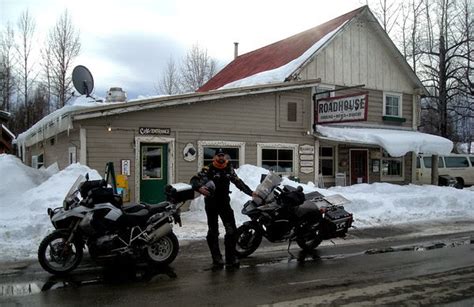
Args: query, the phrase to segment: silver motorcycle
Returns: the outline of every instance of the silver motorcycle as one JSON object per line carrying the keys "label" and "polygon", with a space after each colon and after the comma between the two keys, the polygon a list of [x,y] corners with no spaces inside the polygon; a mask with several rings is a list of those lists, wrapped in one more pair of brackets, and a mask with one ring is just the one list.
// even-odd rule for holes
{"label": "silver motorcycle", "polygon": [[97,260],[124,256],[131,257],[137,261],[144,260],[153,265],[168,265],[176,258],[179,248],[179,242],[172,229],[173,224],[181,225],[180,214],[180,208],[186,200],[194,198],[194,192],[190,186],[182,183],[166,186],[165,191],[167,200],[156,205],[136,204],[123,205],[121,196],[115,193],[115,189],[110,187],[105,180],[89,180],[88,175],[85,177],[81,175],[73,185],[63,201],[63,206],[55,209],[48,208],[48,213],[55,230],[44,238],[40,244],[38,252],[38,259],[42,267],[47,271],[56,275],[64,275],[75,269],[80,263],[83,257],[83,252],[87,247],[90,257]]}

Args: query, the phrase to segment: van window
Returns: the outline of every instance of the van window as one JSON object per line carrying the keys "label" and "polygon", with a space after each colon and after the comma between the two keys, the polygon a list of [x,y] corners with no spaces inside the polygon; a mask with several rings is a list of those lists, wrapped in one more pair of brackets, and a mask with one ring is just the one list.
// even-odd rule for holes
{"label": "van window", "polygon": [[462,168],[469,167],[469,165],[468,161],[466,157],[445,157],[446,166],[449,168]]}
{"label": "van window", "polygon": [[474,167],[474,157],[470,157],[471,166]]}
{"label": "van window", "polygon": [[416,168],[421,168],[420,162],[420,158],[418,156],[416,159]]}
{"label": "van window", "polygon": [[[423,160],[425,168],[431,168],[432,166],[432,157],[423,157]],[[438,164],[438,168],[444,168],[444,162],[442,158],[440,157],[439,156]]]}

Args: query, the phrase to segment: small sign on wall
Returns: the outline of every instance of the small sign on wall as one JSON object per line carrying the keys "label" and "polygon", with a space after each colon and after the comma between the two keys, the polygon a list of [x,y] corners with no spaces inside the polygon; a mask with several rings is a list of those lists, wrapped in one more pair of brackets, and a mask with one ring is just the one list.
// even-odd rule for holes
{"label": "small sign on wall", "polygon": [[121,160],[121,174],[126,176],[130,176],[131,160]]}
{"label": "small sign on wall", "polygon": [[139,134],[142,135],[170,135],[171,129],[169,128],[163,128],[145,127],[140,127],[139,130]]}

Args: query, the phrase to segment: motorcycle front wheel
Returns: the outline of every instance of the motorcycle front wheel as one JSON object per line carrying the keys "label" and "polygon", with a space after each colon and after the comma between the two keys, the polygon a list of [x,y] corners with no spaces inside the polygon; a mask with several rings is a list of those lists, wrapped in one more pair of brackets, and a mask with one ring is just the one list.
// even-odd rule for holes
{"label": "motorcycle front wheel", "polygon": [[147,259],[150,264],[157,265],[167,265],[174,261],[178,253],[179,249],[179,244],[178,240],[176,236],[172,231],[166,235],[149,244],[146,248],[145,254]]}
{"label": "motorcycle front wheel", "polygon": [[83,256],[82,245],[75,241],[71,242],[67,242],[69,237],[69,233],[61,231],[55,231],[44,238],[39,247],[38,252],[38,259],[41,266],[50,273],[56,275],[64,275],[75,269],[81,261]]}
{"label": "motorcycle front wheel", "polygon": [[305,251],[311,251],[318,247],[322,241],[322,239],[319,233],[319,231],[315,232],[309,232],[302,236],[297,238],[296,241],[299,247]]}
{"label": "motorcycle front wheel", "polygon": [[251,224],[244,224],[238,228],[236,238],[237,236],[236,247],[235,252],[238,258],[244,258],[248,256],[254,252],[259,246],[262,240],[262,236],[261,231]]}

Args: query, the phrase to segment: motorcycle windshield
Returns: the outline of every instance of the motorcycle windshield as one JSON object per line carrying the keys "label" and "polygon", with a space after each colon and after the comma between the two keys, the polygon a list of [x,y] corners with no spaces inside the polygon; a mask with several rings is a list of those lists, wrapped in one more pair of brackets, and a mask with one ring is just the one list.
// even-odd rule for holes
{"label": "motorcycle windshield", "polygon": [[75,182],[74,183],[71,187],[67,194],[66,193],[65,200],[66,200],[76,193],[78,190],[80,185],[85,181],[85,177],[83,175],[79,175]]}

